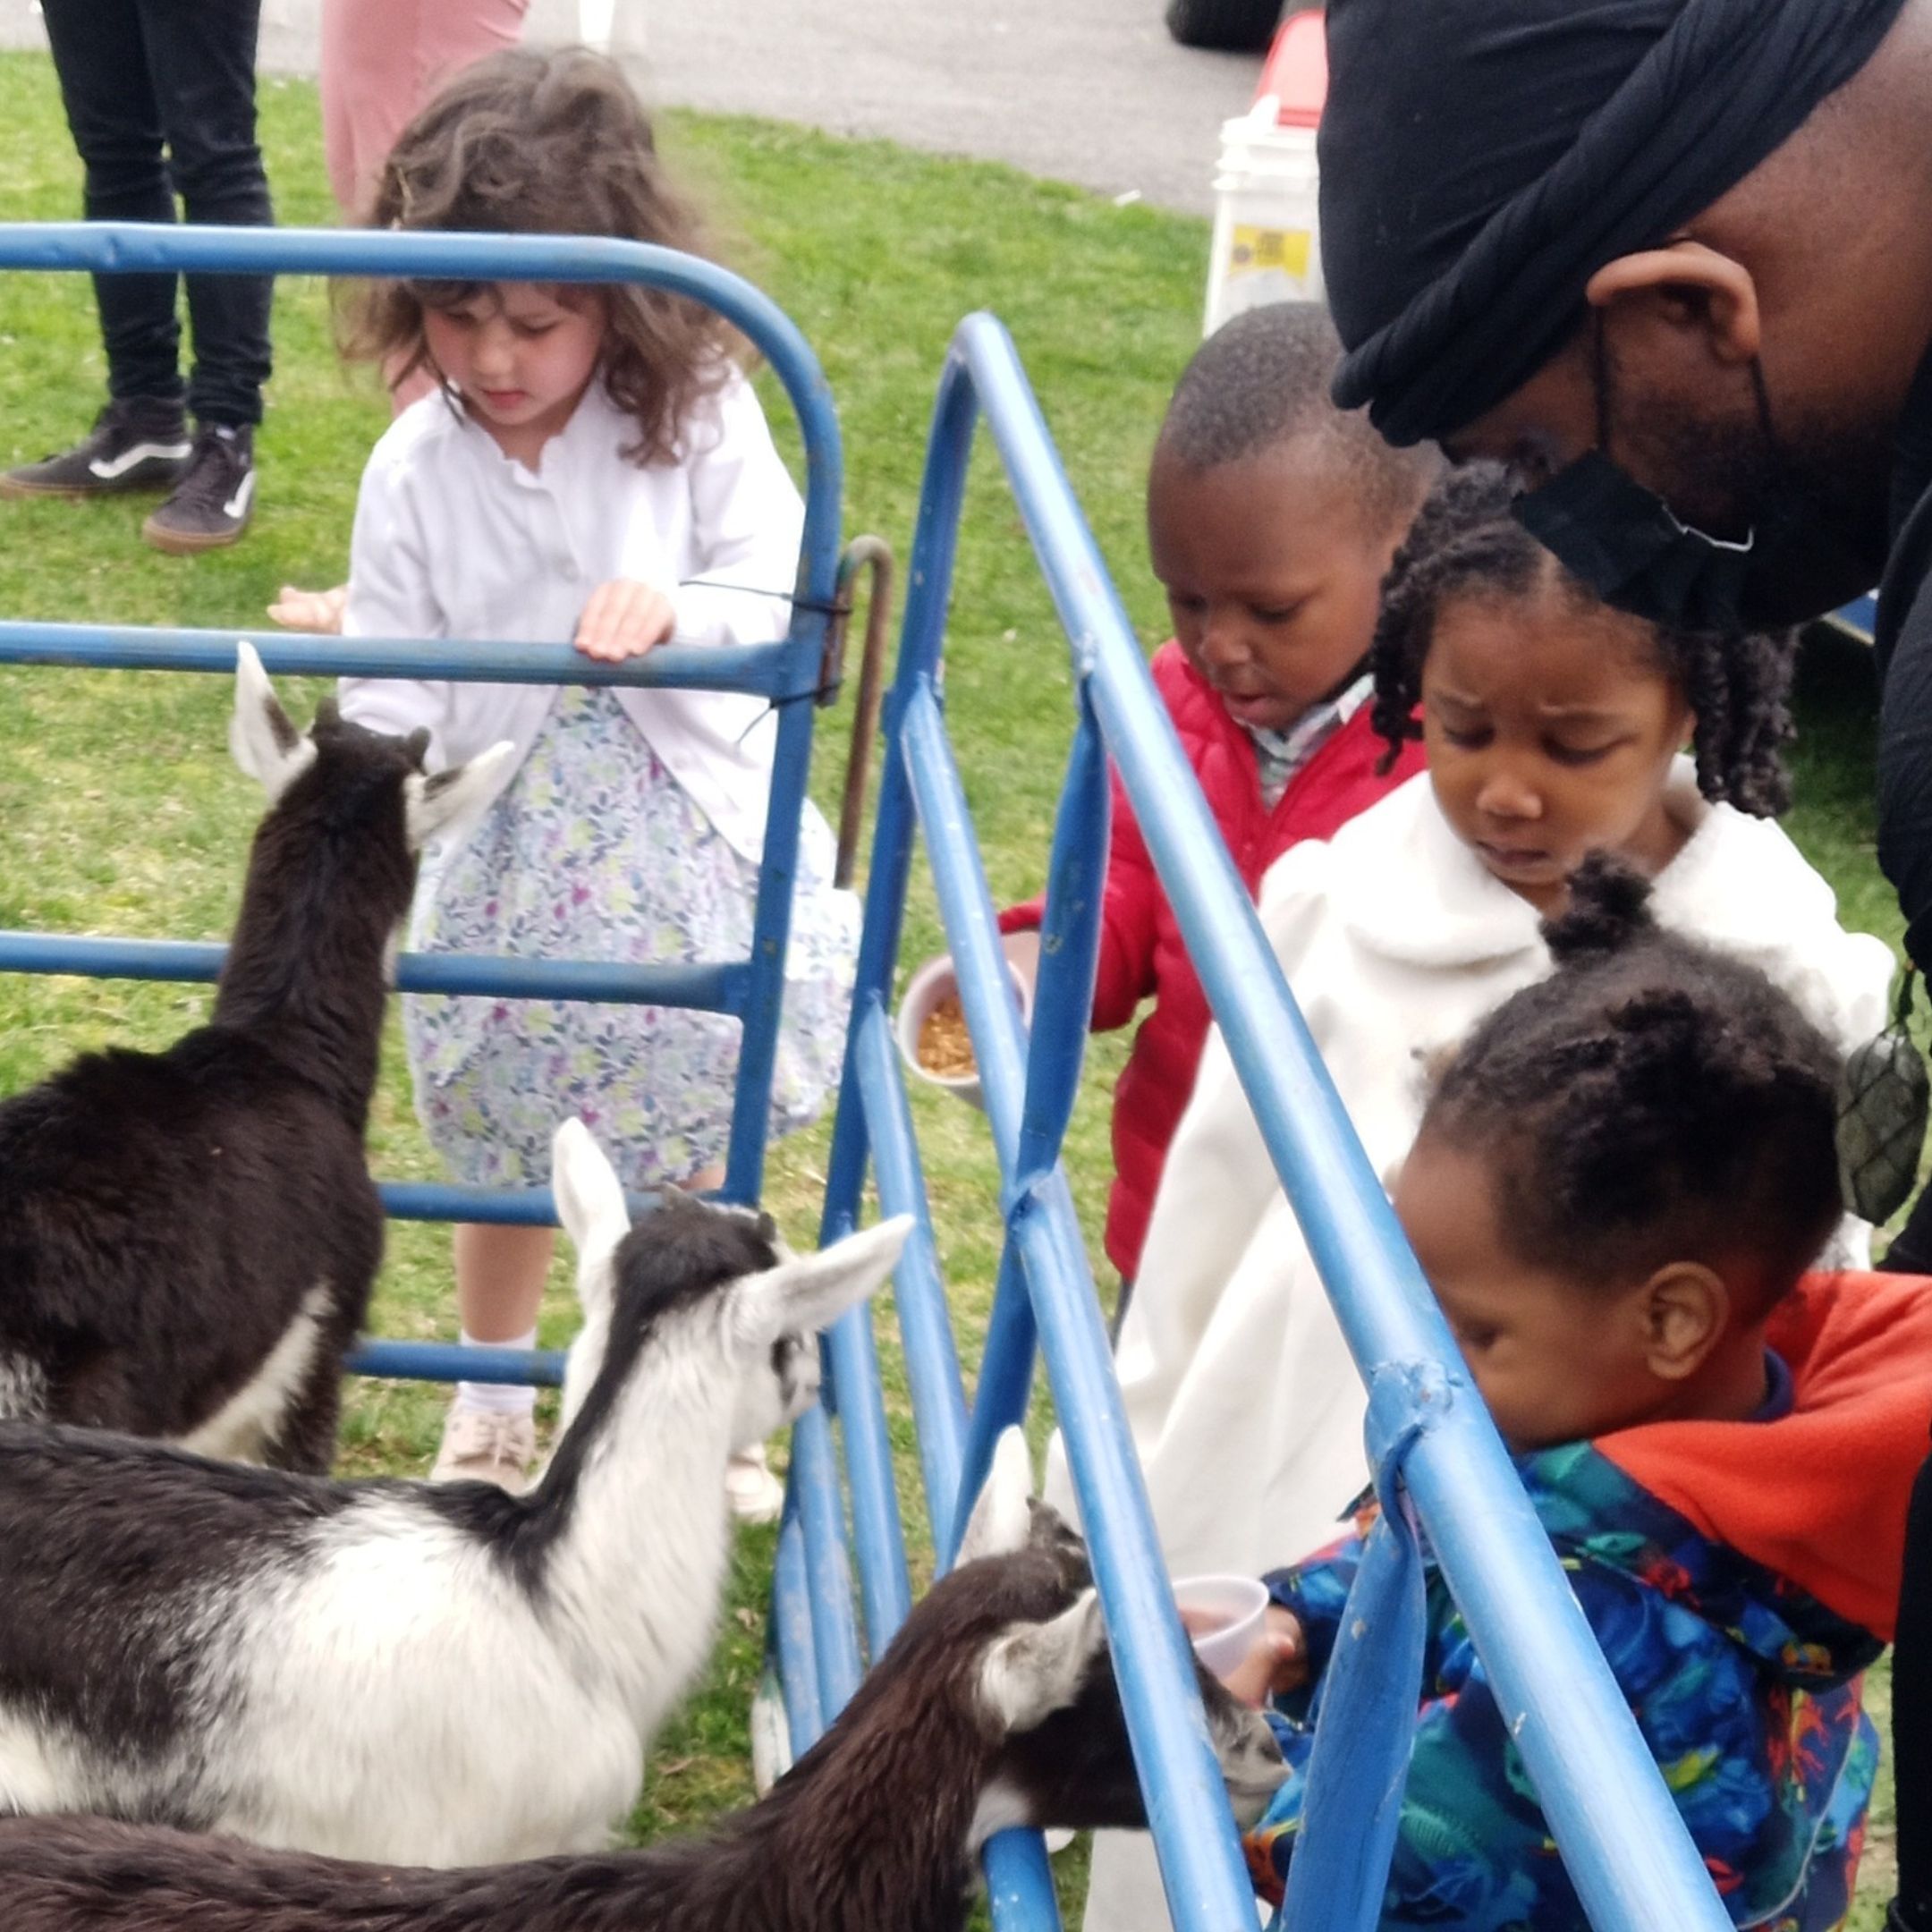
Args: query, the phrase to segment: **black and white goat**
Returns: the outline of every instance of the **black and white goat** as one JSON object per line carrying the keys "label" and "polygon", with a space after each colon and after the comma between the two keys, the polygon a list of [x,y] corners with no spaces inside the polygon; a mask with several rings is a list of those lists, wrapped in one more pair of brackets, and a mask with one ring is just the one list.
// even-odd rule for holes
{"label": "black and white goat", "polygon": [[816,1332],[877,1288],[894,1265],[911,1223],[896,1218],[806,1258],[783,1253],[766,1218],[675,1194],[631,1230],[618,1180],[584,1127],[572,1120],[556,1134],[554,1185],[577,1251],[584,1322],[566,1365],[564,1433],[540,1483],[521,1498],[486,1484],[340,1482],[203,1460],[148,1442],[31,1425],[0,1425],[0,1812],[82,1811],[230,1833],[272,1846],[439,1866],[602,1848],[637,1798],[649,1735],[708,1657],[732,1542],[724,1477],[728,1456],[801,1413],[818,1393]]}
{"label": "black and white goat", "polygon": [[271,805],[254,837],[240,913],[209,1021],[157,1055],[114,1049],[89,1055],[0,1106],[0,1416],[83,1424],[166,1439],[204,1453],[322,1471],[333,1459],[342,1357],[360,1326],[382,1247],[382,1211],[366,1166],[362,1135],[377,1075],[388,950],[410,906],[420,847],[487,792],[508,746],[432,777],[421,769],[427,738],[391,739],[342,722],[326,699],[309,734],[298,734],[277,702],[253,649],[241,645],[231,745],[238,764],[266,788]]}
{"label": "black and white goat", "polygon": [[[762,1800],[708,1838],[591,1858],[563,1858],[453,1872],[377,1867],[265,1852],[225,1840],[66,1818],[0,1822],[0,1889],[8,1932],[955,1932],[966,1923],[974,1856],[990,1833],[1005,1826],[1144,1826],[1146,1820],[1083,1547],[1046,1504],[1027,1504],[1024,1444],[1004,1445],[954,1571],[927,1595],[831,1731]],[[1286,1773],[1266,1721],[1199,1673],[1209,1729],[1238,1820],[1252,1824]],[[1021,1489],[1001,1497],[1016,1462]]]}

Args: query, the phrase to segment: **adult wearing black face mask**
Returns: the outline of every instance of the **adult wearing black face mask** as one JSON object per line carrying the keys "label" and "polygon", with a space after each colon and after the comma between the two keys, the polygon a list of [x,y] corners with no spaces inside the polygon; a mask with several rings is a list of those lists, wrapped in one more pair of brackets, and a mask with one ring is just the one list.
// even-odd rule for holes
{"label": "adult wearing black face mask", "polygon": [[[1911,957],[1932,967],[1932,0],[1329,0],[1330,92],[1320,138],[1324,267],[1335,320],[1348,352],[1335,389],[1398,443],[1438,439],[1453,457],[1498,457],[1524,478],[1519,516],[1569,567],[1613,602],[1655,618],[1726,628],[1778,626],[1823,614],[1882,579],[1879,858],[1904,907]],[[1932,1932],[1932,1466],[1915,1501],[1895,1678],[1900,1811],[1898,1932]],[[1932,1270],[1932,1210],[1923,1201],[1902,1249]]]}
{"label": "adult wearing black face mask", "polygon": [[1932,964],[1932,597],[1919,594],[1932,558],[1932,0],[1331,0],[1329,100],[1321,132],[1323,249],[1332,307],[1348,353],[1337,400],[1364,404],[1392,442],[1439,439],[1453,456],[1494,455],[1524,475],[1523,521],[1611,602],[1668,621],[1766,629],[1823,614],[1888,574],[1881,606],[1880,660],[1888,664],[1881,751],[1880,858],[1905,907],[1912,956]]}

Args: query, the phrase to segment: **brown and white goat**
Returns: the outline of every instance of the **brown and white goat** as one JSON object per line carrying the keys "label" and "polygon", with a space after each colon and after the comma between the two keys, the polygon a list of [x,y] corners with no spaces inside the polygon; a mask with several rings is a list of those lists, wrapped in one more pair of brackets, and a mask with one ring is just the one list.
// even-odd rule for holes
{"label": "brown and white goat", "polygon": [[209,1021],[162,1053],[94,1052],[0,1106],[0,1416],[80,1424],[165,1439],[208,1453],[321,1472],[333,1459],[342,1357],[360,1326],[382,1249],[383,1216],[365,1161],[363,1134],[377,1074],[389,950],[411,904],[419,848],[485,795],[508,746],[434,776],[422,771],[425,733],[404,741],[343,723],[326,699],[308,735],[298,733],[280,707],[250,647],[240,646],[231,745],[239,766],[265,787],[271,804],[254,837],[241,908]]}
{"label": "brown and white goat", "polygon": [[[958,1932],[966,1921],[975,1856],[988,1835],[1005,1826],[1144,1826],[1146,1819],[1083,1546],[1046,1505],[1026,1502],[1025,1446],[1015,1438],[1004,1445],[953,1572],[928,1592],[835,1725],[758,1804],[725,1822],[713,1836],[631,1852],[451,1871],[360,1865],[264,1852],[227,1840],[64,1818],[0,1822],[0,1889],[8,1932]],[[1238,1821],[1253,1823],[1286,1772],[1265,1720],[1199,1673],[1210,1732]]]}

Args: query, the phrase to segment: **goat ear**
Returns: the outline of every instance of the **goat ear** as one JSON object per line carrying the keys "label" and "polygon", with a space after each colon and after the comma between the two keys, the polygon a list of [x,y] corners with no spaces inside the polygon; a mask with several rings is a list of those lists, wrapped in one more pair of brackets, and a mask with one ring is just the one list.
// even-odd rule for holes
{"label": "goat ear", "polygon": [[622,1184],[606,1155],[581,1121],[572,1117],[559,1125],[553,1138],[552,1185],[559,1216],[579,1254],[579,1294],[588,1304],[599,1283],[607,1290],[610,1256],[630,1228],[629,1216]]}
{"label": "goat ear", "polygon": [[995,1447],[991,1468],[965,1526],[954,1562],[955,1567],[980,1558],[1011,1554],[1027,1546],[1031,1535],[1030,1499],[1032,1486],[1031,1462],[1022,1430],[1011,1426],[1001,1434]]}
{"label": "goat ear", "polygon": [[1106,1648],[1106,1629],[1096,1591],[1089,1588],[1063,1612],[1046,1623],[1013,1628],[991,1643],[980,1666],[979,1689],[983,1704],[1003,1734],[1029,1731],[1076,1700],[1094,1660]]}
{"label": "goat ear", "polygon": [[231,753],[241,770],[261,784],[272,807],[315,759],[315,743],[297,731],[279,702],[253,647],[242,640],[238,642],[235,699],[229,736]]}
{"label": "goat ear", "polygon": [[772,1268],[740,1281],[733,1302],[733,1318],[741,1339],[750,1349],[763,1348],[786,1333],[817,1334],[877,1289],[894,1269],[914,1224],[911,1215],[901,1215],[852,1235],[810,1256],[789,1257]]}
{"label": "goat ear", "polygon": [[559,1216],[578,1252],[576,1284],[584,1320],[567,1354],[562,1395],[560,1427],[567,1430],[581,1409],[601,1369],[607,1352],[614,1300],[615,1253],[628,1232],[629,1219],[622,1187],[606,1157],[581,1122],[573,1118],[561,1123],[553,1136],[552,1187]]}
{"label": "goat ear", "polygon": [[504,740],[462,765],[428,775],[413,772],[404,778],[406,838],[411,851],[419,851],[435,836],[466,828],[470,817],[480,812],[495,792],[501,771],[514,755],[514,745]]}
{"label": "goat ear", "polygon": [[1030,1508],[1030,1539],[1032,1543],[1049,1547],[1063,1544],[1070,1539],[1080,1541],[1078,1534],[1056,1508],[1042,1498],[1035,1498]]}

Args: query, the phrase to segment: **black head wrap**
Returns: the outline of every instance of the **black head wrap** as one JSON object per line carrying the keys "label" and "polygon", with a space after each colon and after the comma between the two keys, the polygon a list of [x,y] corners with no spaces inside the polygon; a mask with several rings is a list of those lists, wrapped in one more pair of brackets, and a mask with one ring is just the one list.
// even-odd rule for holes
{"label": "black head wrap", "polygon": [[1577,324],[1589,277],[1617,256],[1656,245],[1747,175],[1867,62],[1905,3],[1902,0],[1329,0],[1330,85],[1320,135],[1322,251],[1329,300],[1348,354],[1335,379],[1335,398],[1344,408],[1364,405],[1388,440],[1404,445],[1453,431],[1503,400],[1546,361]]}

